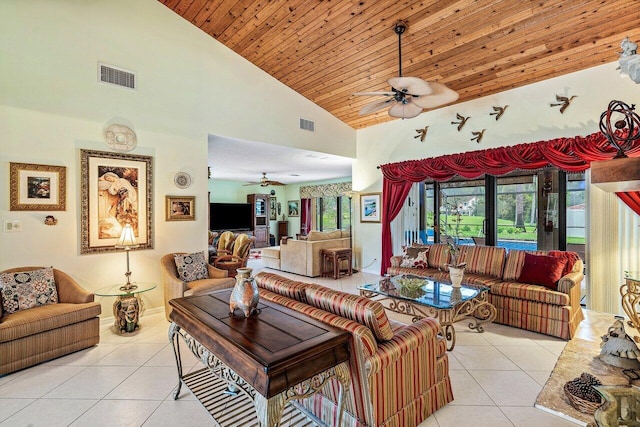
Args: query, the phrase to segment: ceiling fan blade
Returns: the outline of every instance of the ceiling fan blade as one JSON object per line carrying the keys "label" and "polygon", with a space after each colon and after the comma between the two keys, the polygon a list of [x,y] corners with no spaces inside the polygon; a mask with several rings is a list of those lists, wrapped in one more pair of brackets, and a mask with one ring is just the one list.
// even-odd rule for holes
{"label": "ceiling fan blade", "polygon": [[394,96],[394,92],[377,92],[373,91],[375,92],[358,92],[352,94],[355,96]]}
{"label": "ceiling fan blade", "polygon": [[277,186],[284,186],[285,184],[278,181],[274,181],[268,180],[264,182],[268,185]]}
{"label": "ceiling fan blade", "polygon": [[429,95],[433,93],[433,89],[431,88],[430,83],[420,78],[414,77],[393,77],[388,80],[388,83],[395,89],[413,95]]}
{"label": "ceiling fan blade", "polygon": [[401,103],[397,103],[389,109],[389,114],[391,117],[402,118],[412,118],[417,116],[424,110],[411,101],[405,104]]}
{"label": "ceiling fan blade", "polygon": [[445,84],[434,82],[430,82],[433,92],[432,94],[424,96],[414,96],[412,99],[413,103],[420,107],[425,109],[434,108],[456,101],[460,95],[457,92],[449,88]]}
{"label": "ceiling fan blade", "polygon": [[361,109],[359,114],[362,115],[368,114],[377,111],[381,110],[396,102],[394,98],[389,98],[389,99],[382,101],[377,101],[366,105]]}

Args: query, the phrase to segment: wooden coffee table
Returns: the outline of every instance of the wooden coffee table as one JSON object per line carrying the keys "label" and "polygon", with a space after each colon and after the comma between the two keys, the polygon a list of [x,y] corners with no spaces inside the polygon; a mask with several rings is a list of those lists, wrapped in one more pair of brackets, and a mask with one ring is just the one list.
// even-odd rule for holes
{"label": "wooden coffee table", "polygon": [[[413,316],[413,322],[425,317],[433,317],[438,319],[442,327],[444,336],[448,343],[447,348],[450,352],[455,347],[456,335],[453,324],[464,319],[470,319],[469,328],[480,332],[484,331],[483,324],[494,320],[497,314],[496,308],[488,300],[489,287],[478,285],[462,284],[460,288],[455,288],[449,284],[436,282],[419,276],[411,275],[403,275],[394,277],[386,277],[378,283],[362,285],[358,287],[361,295],[378,300],[383,304],[386,309],[399,313]],[[402,279],[408,279],[414,282],[411,286],[401,286]]]}
{"label": "wooden coffee table", "polygon": [[331,378],[337,378],[341,386],[336,424],[340,425],[343,411],[345,394],[350,386],[348,367],[350,334],[278,304],[260,300],[258,307],[259,313],[248,318],[229,313],[229,298],[232,290],[224,290],[208,294],[174,299],[169,302],[173,309],[170,315],[172,322],[169,332],[177,362],[179,381],[174,400],[178,397],[181,385],[185,383],[183,374],[178,337],[182,337],[189,348],[208,368],[214,376],[226,382],[229,386],[228,392],[245,394],[253,403],[260,425],[266,427],[277,426],[287,402],[307,397],[318,391]]}

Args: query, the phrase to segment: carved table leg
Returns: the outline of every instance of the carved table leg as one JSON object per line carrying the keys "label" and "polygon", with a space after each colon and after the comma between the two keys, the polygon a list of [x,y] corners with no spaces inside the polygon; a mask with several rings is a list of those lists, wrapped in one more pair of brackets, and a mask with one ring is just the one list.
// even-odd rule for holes
{"label": "carved table leg", "polygon": [[341,385],[341,387],[338,399],[338,411],[336,423],[338,427],[342,425],[342,420],[344,409],[345,398],[348,393],[350,386],[350,378],[348,364],[346,363],[341,363],[334,368],[337,379]]}
{"label": "carved table leg", "polygon": [[178,396],[179,396],[182,383],[183,372],[182,369],[181,358],[178,339],[180,327],[173,322],[172,322],[170,326],[168,331],[169,339],[172,344],[173,349],[177,367],[178,375],[178,384],[176,389],[173,395],[174,400],[177,400]]}
{"label": "carved table leg", "polygon": [[256,409],[257,416],[260,423],[261,427],[275,427],[279,425],[286,402],[286,392],[283,392],[273,397],[268,399],[258,393],[255,394],[254,399],[254,405]]}

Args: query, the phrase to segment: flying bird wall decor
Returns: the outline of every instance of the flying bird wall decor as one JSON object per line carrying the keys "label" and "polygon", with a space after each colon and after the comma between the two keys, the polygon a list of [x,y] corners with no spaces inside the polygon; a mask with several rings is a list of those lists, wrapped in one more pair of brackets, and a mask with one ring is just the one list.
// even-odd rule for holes
{"label": "flying bird wall decor", "polygon": [[429,126],[426,126],[422,129],[416,129],[417,135],[414,136],[414,140],[415,139],[419,138],[421,142],[424,142],[426,136],[428,131]]}
{"label": "flying bird wall decor", "polygon": [[556,100],[559,102],[555,103],[551,103],[550,106],[553,107],[560,107],[560,113],[562,114],[566,110],[573,100],[577,97],[576,95],[569,97],[562,96],[558,95],[556,95]]}
{"label": "flying bird wall decor", "polygon": [[474,135],[471,139],[471,141],[475,141],[478,143],[480,143],[483,137],[484,133],[486,129],[482,129],[482,131],[476,132],[477,131],[472,131],[473,136]]}
{"label": "flying bird wall decor", "polygon": [[492,116],[495,116],[495,120],[498,121],[502,116],[508,107],[510,105],[506,105],[503,107],[497,106],[493,106],[492,108],[494,112],[493,112],[488,115]]}
{"label": "flying bird wall decor", "polygon": [[458,125],[457,130],[460,132],[462,128],[471,117],[470,116],[466,117],[465,117],[458,113],[456,113],[456,118],[460,121],[452,121],[451,124],[456,124]]}

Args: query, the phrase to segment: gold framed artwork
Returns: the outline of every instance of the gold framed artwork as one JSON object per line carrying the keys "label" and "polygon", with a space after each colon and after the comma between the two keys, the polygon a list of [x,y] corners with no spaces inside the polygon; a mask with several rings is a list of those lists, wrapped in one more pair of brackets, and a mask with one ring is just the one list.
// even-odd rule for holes
{"label": "gold framed artwork", "polygon": [[10,162],[10,211],[66,211],[66,167]]}
{"label": "gold framed artwork", "polygon": [[132,154],[95,151],[81,149],[81,254],[119,251],[114,246],[126,224],[130,223],[141,249],[153,249],[152,182],[152,157]]}
{"label": "gold framed artwork", "polygon": [[367,193],[363,194],[360,194],[360,212],[361,210],[360,221],[363,222],[370,222],[374,223],[381,222],[381,193]]}
{"label": "gold framed artwork", "polygon": [[168,195],[165,197],[166,201],[166,221],[195,221],[195,196],[170,196]]}
{"label": "gold framed artwork", "polygon": [[288,216],[291,217],[297,217],[300,215],[299,204],[299,200],[294,200],[296,201],[288,201]]}

